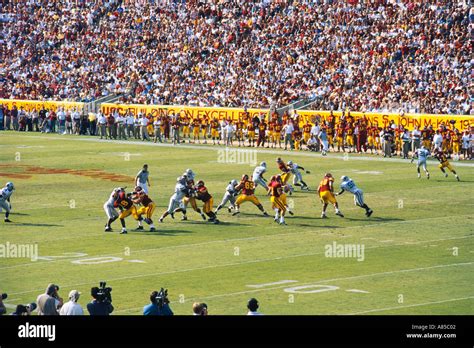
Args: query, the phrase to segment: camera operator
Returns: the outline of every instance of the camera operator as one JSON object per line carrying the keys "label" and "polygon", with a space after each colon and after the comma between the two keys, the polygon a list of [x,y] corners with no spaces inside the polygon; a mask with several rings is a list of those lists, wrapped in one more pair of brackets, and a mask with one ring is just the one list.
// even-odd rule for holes
{"label": "camera operator", "polygon": [[69,294],[69,301],[62,306],[60,311],[60,315],[84,315],[84,312],[82,307],[77,302],[79,298],[81,293],[76,290],[72,290]]}
{"label": "camera operator", "polygon": [[196,316],[207,316],[208,314],[208,307],[206,303],[201,303],[197,302],[193,304],[193,315]]}
{"label": "camera operator", "polygon": [[0,296],[0,315],[2,315],[6,314],[7,311],[5,306],[3,302],[3,300],[7,298],[8,297],[6,293],[2,293]]}
{"label": "camera operator", "polygon": [[143,310],[143,315],[148,316],[148,315],[169,316],[174,315],[169,305],[169,301],[167,297],[167,289],[165,292],[162,288],[160,292],[154,291],[150,294],[150,304],[146,305]]}
{"label": "camera operator", "polygon": [[103,288],[95,287],[91,287],[91,295],[93,299],[87,306],[88,313],[92,316],[99,315],[103,315],[108,316],[113,312],[114,308],[111,303],[110,292],[104,294]]}
{"label": "camera operator", "polygon": [[36,303],[38,304],[38,315],[59,315],[58,309],[63,305],[63,299],[58,295],[59,287],[54,284],[49,284],[47,288],[45,293],[38,296]]}

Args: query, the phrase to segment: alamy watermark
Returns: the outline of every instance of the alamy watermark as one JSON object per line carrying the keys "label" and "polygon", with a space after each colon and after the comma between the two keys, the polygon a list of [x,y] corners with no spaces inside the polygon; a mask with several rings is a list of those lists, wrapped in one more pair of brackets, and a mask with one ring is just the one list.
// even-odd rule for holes
{"label": "alamy watermark", "polygon": [[38,261],[38,244],[19,244],[11,243],[7,241],[6,243],[0,245],[0,258],[28,258],[32,261]]}
{"label": "alamy watermark", "polygon": [[365,244],[339,244],[334,241],[332,244],[325,245],[325,257],[332,258],[356,258],[358,262],[364,261],[365,257]]}
{"label": "alamy watermark", "polygon": [[239,149],[235,149],[226,147],[225,149],[219,149],[217,152],[218,155],[217,162],[220,163],[248,164],[251,166],[257,166],[257,151],[255,150]]}

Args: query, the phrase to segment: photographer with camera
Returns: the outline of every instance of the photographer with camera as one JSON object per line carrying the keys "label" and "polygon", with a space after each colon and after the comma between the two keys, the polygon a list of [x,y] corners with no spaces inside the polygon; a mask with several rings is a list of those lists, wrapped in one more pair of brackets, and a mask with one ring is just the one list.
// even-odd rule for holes
{"label": "photographer with camera", "polygon": [[2,293],[0,296],[0,315],[2,315],[6,314],[7,311],[5,306],[3,302],[3,300],[4,300],[9,296],[5,293]]}
{"label": "photographer with camera", "polygon": [[169,301],[167,297],[167,290],[161,288],[160,292],[154,291],[150,294],[150,304],[146,305],[143,310],[143,315],[148,316],[148,315],[169,316],[174,315],[169,305]]}
{"label": "photographer with camera", "polygon": [[36,302],[38,306],[38,315],[59,315],[58,309],[63,305],[63,300],[58,294],[59,286],[53,284],[49,284],[44,294],[39,295]]}
{"label": "photographer with camera", "polygon": [[79,298],[81,293],[76,290],[72,290],[69,294],[69,301],[62,306],[60,311],[60,315],[84,315],[84,312],[82,307],[77,302]]}
{"label": "photographer with camera", "polygon": [[112,301],[111,294],[112,288],[106,286],[106,282],[100,282],[100,287],[95,287],[91,288],[91,295],[94,300],[87,305],[87,309],[90,315],[93,316],[97,315],[108,316],[113,312],[114,308],[111,303]]}

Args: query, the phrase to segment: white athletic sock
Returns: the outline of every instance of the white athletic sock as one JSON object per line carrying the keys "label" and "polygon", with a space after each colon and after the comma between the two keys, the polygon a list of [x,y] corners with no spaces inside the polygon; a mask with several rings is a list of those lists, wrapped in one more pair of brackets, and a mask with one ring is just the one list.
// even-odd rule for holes
{"label": "white athletic sock", "polygon": [[143,226],[142,221],[143,220],[139,220],[138,223],[139,228],[140,227]]}
{"label": "white athletic sock", "polygon": [[285,222],[283,214],[281,217],[280,215],[280,223],[284,223]]}

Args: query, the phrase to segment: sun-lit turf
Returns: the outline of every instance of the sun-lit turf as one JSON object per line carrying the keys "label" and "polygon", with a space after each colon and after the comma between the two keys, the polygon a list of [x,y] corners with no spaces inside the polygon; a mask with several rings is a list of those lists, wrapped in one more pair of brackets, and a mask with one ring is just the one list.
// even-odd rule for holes
{"label": "sun-lit turf", "polygon": [[[445,179],[434,162],[430,162],[431,180],[417,179],[415,165],[400,161],[384,161],[373,156],[350,155],[345,161],[338,153],[323,157],[318,154],[279,152],[284,160],[292,160],[312,171],[304,178],[313,190],[288,196],[290,204],[294,206],[295,216],[287,218],[287,226],[280,226],[264,216],[250,203],[243,204],[240,216],[233,217],[224,208],[219,215],[222,224],[214,225],[202,221],[199,215],[190,210],[187,223],[168,217],[162,225],[157,220],[166,208],[177,177],[187,168],[192,168],[208,187],[216,205],[220,202],[227,182],[253,170],[249,164],[220,163],[217,147],[165,146],[138,143],[126,144],[85,137],[9,133],[1,132],[0,137],[0,181],[14,181],[12,224],[0,223],[0,244],[38,244],[40,257],[50,257],[33,262],[24,258],[0,258],[0,292],[8,292],[8,305],[34,301],[50,282],[58,284],[64,299],[72,288],[82,292],[80,303],[84,308],[89,299],[90,288],[104,279],[113,289],[114,314],[140,314],[152,290],[168,288],[173,311],[177,314],[191,314],[192,302],[207,302],[210,314],[244,314],[249,297],[258,297],[263,314],[474,314],[474,229],[473,218],[474,168],[472,163],[452,162],[463,181],[457,182],[452,175]],[[89,176],[70,174],[46,174],[47,169],[101,170],[107,174],[119,174],[133,178],[144,162],[150,164],[151,196],[158,205],[154,218],[158,232],[131,232],[127,235],[119,235],[119,221],[114,223],[115,233],[104,233],[105,215],[102,206],[115,186],[133,187],[133,181],[117,182],[89,172]],[[329,171],[335,176],[337,188],[341,174],[351,176],[364,191],[366,203],[376,211],[371,218],[366,218],[362,209],[353,205],[353,196],[347,193],[338,198],[345,219],[335,216],[332,207],[328,208],[328,220],[320,219],[321,205],[314,190],[324,174]],[[365,247],[364,260],[325,257],[325,245],[333,244],[361,244]],[[257,161],[266,161],[270,169],[267,178],[277,173],[275,162],[276,152],[258,152]],[[270,203],[262,188],[257,188],[257,195],[270,214]],[[100,257],[95,262],[112,261],[98,264],[80,264],[80,260]],[[137,226],[130,217],[126,222],[129,231]],[[320,286],[296,289],[297,293],[287,289],[307,285]],[[248,286],[278,282],[264,287]],[[277,283],[284,280],[298,281],[291,283]],[[347,292],[354,289],[365,292]]]}

